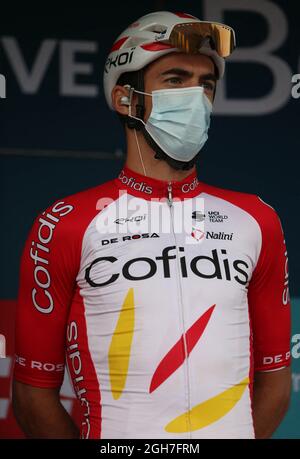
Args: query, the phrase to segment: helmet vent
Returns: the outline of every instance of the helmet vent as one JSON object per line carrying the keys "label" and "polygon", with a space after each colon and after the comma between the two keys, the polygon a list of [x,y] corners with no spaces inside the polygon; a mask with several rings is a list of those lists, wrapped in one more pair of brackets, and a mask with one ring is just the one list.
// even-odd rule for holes
{"label": "helmet vent", "polygon": [[[144,37],[134,36],[130,38],[129,38],[126,43],[126,47],[134,47],[144,43],[145,42],[145,38]],[[148,37],[147,38],[148,40]]]}
{"label": "helmet vent", "polygon": [[153,24],[143,30],[146,30],[157,34],[161,33],[165,33],[167,30],[167,29],[165,25]]}

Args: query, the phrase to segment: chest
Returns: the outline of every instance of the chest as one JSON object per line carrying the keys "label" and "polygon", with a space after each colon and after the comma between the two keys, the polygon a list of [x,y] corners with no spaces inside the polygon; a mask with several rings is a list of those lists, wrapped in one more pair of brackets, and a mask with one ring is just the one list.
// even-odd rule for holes
{"label": "chest", "polygon": [[165,201],[150,202],[134,198],[130,199],[126,194],[126,199],[108,207],[91,222],[83,241],[81,268],[79,277],[83,286],[93,289],[113,288],[118,285],[135,286],[141,285],[150,295],[156,289],[168,289],[176,283],[196,294],[202,291],[214,291],[216,295],[226,291],[228,295],[245,291],[249,283],[259,255],[261,241],[256,222],[246,213],[222,200],[214,200],[204,196],[170,204]]}

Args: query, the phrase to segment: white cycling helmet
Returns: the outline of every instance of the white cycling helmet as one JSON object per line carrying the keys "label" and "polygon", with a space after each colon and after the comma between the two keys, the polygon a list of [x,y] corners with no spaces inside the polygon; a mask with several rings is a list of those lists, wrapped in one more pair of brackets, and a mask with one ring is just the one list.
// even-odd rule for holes
{"label": "white cycling helmet", "polygon": [[147,14],[130,25],[115,41],[105,64],[104,75],[104,89],[106,100],[110,108],[113,109],[111,96],[112,90],[123,73],[137,71],[164,55],[173,52],[185,52],[195,54],[205,54],[212,58],[218,70],[218,77],[222,78],[225,67],[224,58],[230,55],[235,46],[235,35],[233,29],[223,24],[206,21],[202,21],[195,17],[185,13],[174,13],[164,11]]}

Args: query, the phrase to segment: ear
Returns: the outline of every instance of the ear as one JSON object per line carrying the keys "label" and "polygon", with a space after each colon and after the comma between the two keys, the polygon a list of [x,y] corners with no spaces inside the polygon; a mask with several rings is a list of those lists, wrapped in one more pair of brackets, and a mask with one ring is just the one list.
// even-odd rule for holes
{"label": "ear", "polygon": [[112,104],[115,111],[122,115],[128,115],[129,106],[122,103],[122,97],[129,97],[129,93],[128,89],[123,86],[117,85],[113,88],[111,95],[112,99]]}

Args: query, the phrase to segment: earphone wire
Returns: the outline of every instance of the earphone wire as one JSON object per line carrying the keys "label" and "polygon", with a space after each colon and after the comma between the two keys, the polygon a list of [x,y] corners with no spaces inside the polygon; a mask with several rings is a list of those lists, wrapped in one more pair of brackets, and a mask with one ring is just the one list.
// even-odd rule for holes
{"label": "earphone wire", "polygon": [[139,143],[136,131],[136,129],[134,129],[134,132],[137,146],[139,155],[141,162],[144,173],[144,174],[147,178],[147,175],[145,167],[142,156]]}

